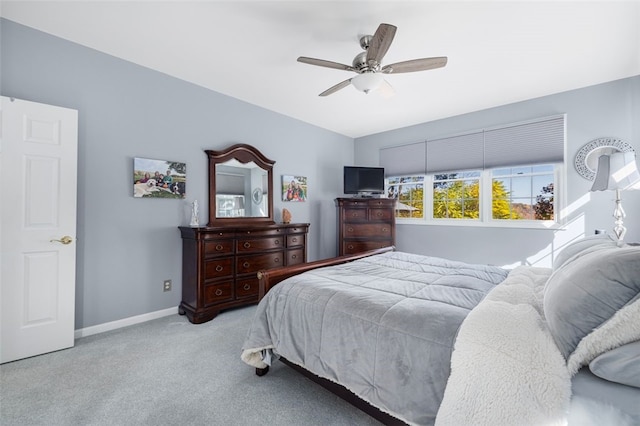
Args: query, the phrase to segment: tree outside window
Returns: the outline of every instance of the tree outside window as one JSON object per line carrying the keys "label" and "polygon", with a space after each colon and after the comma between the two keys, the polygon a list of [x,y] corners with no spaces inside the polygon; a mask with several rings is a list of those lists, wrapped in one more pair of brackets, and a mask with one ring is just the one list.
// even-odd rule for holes
{"label": "tree outside window", "polygon": [[446,174],[438,174],[434,176],[433,191],[433,215],[434,219],[448,218],[451,219],[480,219],[480,171],[472,171],[470,172],[461,172]]}
{"label": "tree outside window", "polygon": [[531,166],[497,169],[492,171],[494,192],[492,196],[493,210],[493,219],[530,220],[554,220],[554,180],[553,165],[537,165]]}
{"label": "tree outside window", "polygon": [[407,176],[403,177],[398,177],[388,178],[387,185],[388,190],[387,197],[396,199],[396,217],[401,218],[424,218],[424,176]]}

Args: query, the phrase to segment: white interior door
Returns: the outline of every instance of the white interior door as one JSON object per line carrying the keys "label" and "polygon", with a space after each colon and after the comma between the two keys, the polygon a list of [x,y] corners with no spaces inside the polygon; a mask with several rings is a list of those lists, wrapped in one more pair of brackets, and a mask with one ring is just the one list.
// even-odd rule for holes
{"label": "white interior door", "polygon": [[0,114],[0,219],[1,266],[0,285],[1,313],[0,362],[7,362],[74,346],[76,233],[77,143],[77,111],[58,107],[2,97]]}

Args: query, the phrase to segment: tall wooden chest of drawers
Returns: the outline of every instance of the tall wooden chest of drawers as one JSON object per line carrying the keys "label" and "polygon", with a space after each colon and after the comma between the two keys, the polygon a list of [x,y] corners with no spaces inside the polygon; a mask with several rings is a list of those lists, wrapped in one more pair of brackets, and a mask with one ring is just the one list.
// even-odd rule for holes
{"label": "tall wooden chest of drawers", "polygon": [[309,224],[264,224],[262,225],[211,227],[180,227],[183,245],[182,301],[179,307],[179,313],[187,316],[192,323],[201,323],[211,320],[222,310],[258,302],[258,286],[257,271],[265,269],[293,265],[306,262],[306,242]]}
{"label": "tall wooden chest of drawers", "polygon": [[353,254],[374,249],[395,245],[395,199],[377,198],[336,198],[338,224],[338,255],[344,255]]}

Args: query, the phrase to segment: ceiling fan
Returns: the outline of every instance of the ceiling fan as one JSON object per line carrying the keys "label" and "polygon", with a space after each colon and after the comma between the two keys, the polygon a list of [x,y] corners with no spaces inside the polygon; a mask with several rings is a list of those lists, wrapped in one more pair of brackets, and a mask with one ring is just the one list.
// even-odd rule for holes
{"label": "ceiling fan", "polygon": [[388,82],[383,78],[383,74],[404,73],[428,70],[444,67],[447,63],[447,57],[438,57],[415,59],[382,66],[381,63],[384,56],[387,52],[394,38],[397,27],[389,24],[381,23],[377,29],[374,35],[365,35],[360,38],[360,46],[365,50],[354,58],[352,65],[348,65],[325,60],[301,56],[296,61],[329,68],[355,72],[359,75],[336,84],[318,95],[327,96],[351,84],[358,90],[368,93],[382,85],[386,85],[388,90],[392,90]]}

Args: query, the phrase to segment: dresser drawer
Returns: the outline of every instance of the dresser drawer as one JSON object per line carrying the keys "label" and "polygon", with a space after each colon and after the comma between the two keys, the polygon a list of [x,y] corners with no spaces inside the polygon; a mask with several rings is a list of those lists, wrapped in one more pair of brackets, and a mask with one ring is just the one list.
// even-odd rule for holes
{"label": "dresser drawer", "polygon": [[237,241],[237,252],[239,253],[257,251],[261,251],[280,248],[284,247],[284,236],[276,236],[278,237],[267,238],[241,239]]}
{"label": "dresser drawer", "polygon": [[390,238],[392,234],[392,228],[391,224],[385,223],[348,223],[343,225],[343,230],[344,238],[362,238],[373,237]]}
{"label": "dresser drawer", "polygon": [[373,199],[369,201],[368,206],[368,207],[372,209],[375,208],[394,208],[396,203],[396,199],[381,198],[379,199]]}
{"label": "dresser drawer", "polygon": [[206,285],[204,288],[204,304],[207,305],[215,304],[231,300],[233,299],[233,284],[232,280],[227,282]]}
{"label": "dresser drawer", "polygon": [[233,231],[221,230],[217,231],[212,231],[204,233],[202,238],[205,240],[228,239],[234,238],[235,234],[235,232]]}
{"label": "dresser drawer", "polygon": [[304,249],[302,248],[300,249],[296,249],[287,251],[287,266],[295,265],[297,264],[304,263]]}
{"label": "dresser drawer", "polygon": [[367,209],[361,208],[344,208],[344,222],[365,222],[368,220],[367,215]]}
{"label": "dresser drawer", "polygon": [[394,214],[394,210],[386,209],[377,209],[375,208],[370,210],[369,216],[369,220],[372,221],[383,221],[390,222],[392,219]]}
{"label": "dresser drawer", "polygon": [[238,279],[236,285],[236,297],[241,298],[257,296],[259,289],[259,282],[257,278],[250,278]]}
{"label": "dresser drawer", "polygon": [[278,228],[273,229],[249,229],[237,232],[237,236],[242,239],[257,237],[262,237],[283,235],[285,232],[285,230]]}
{"label": "dresser drawer", "polygon": [[270,269],[284,265],[284,253],[281,251],[265,254],[246,256],[238,256],[237,259],[236,268],[237,274],[253,273],[265,269]]}
{"label": "dresser drawer", "polygon": [[287,248],[291,247],[304,246],[305,244],[305,234],[293,234],[291,235],[287,235]]}
{"label": "dresser drawer", "polygon": [[204,279],[207,280],[228,277],[233,275],[233,260],[232,256],[227,258],[224,258],[208,260],[204,261]]}
{"label": "dresser drawer", "polygon": [[210,257],[220,255],[229,254],[233,254],[233,249],[234,247],[233,240],[229,239],[230,240],[206,241],[204,243],[204,253],[205,257]]}
{"label": "dresser drawer", "polygon": [[393,244],[391,240],[383,240],[381,241],[343,241],[342,246],[343,252],[345,255],[350,254],[354,254],[370,250],[392,246]]}
{"label": "dresser drawer", "polygon": [[342,201],[342,205],[346,208],[364,208],[364,209],[368,208],[370,203],[373,199],[355,199],[351,198],[353,199],[343,199]]}
{"label": "dresser drawer", "polygon": [[288,228],[286,232],[289,234],[299,234],[297,233],[306,234],[308,231],[308,227],[304,226],[305,227],[296,227]]}

